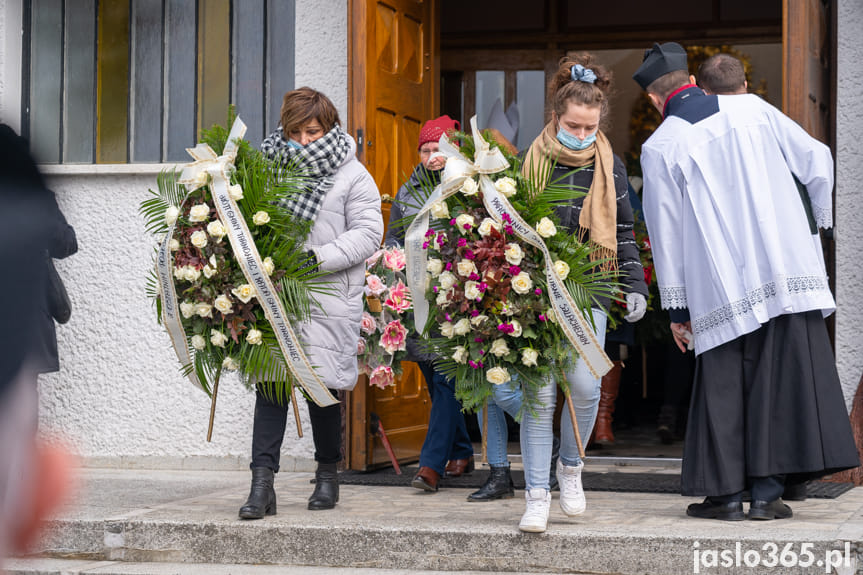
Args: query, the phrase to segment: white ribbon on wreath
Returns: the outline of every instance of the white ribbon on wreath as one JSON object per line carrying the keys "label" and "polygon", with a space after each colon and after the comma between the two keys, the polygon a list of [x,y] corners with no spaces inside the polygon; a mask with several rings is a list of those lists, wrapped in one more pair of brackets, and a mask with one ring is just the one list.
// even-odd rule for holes
{"label": "white ribbon on wreath", "polygon": [[[567,338],[583,359],[595,378],[603,377],[613,366],[600,344],[590,324],[584,317],[554,269],[551,255],[541,236],[522,218],[505,197],[497,191],[489,175],[503,171],[509,167],[509,163],[498,148],[492,148],[478,130],[475,115],[470,121],[475,150],[475,160],[471,163],[445,135],[440,138],[439,151],[431,157],[446,157],[446,162],[441,183],[429,197],[406,232],[406,244],[407,276],[411,293],[425,294],[426,278],[427,250],[422,248],[429,225],[429,212],[435,203],[444,200],[458,191],[466,179],[479,175],[479,184],[486,210],[500,224],[505,214],[509,216],[511,226],[518,237],[541,251],[545,260],[545,270],[551,306]],[[414,298],[415,321],[419,331],[425,326],[428,316],[428,301],[424,298]]]}

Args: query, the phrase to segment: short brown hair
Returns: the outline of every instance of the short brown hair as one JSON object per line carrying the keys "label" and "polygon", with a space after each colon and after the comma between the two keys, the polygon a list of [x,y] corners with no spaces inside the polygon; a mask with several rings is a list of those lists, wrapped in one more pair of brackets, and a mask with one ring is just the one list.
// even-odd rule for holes
{"label": "short brown hair", "polygon": [[700,87],[713,94],[731,94],[740,92],[744,88],[746,80],[744,66],[740,60],[726,53],[718,53],[706,60],[699,66],[697,80]]}
{"label": "short brown hair", "polygon": [[329,132],[336,124],[340,124],[339,115],[332,101],[324,94],[309,87],[303,87],[287,92],[284,96],[280,114],[280,122],[283,130],[286,134],[298,129],[314,119],[318,120],[325,132]]}
{"label": "short brown hair", "polygon": [[[611,72],[596,62],[594,57],[588,53],[581,53],[570,58],[566,57],[561,59],[558,70],[552,78],[549,84],[549,99],[552,109],[558,117],[566,113],[569,103],[572,102],[589,107],[600,107],[600,123],[606,119],[609,111],[609,96],[611,92],[612,80]],[[572,68],[578,64],[592,70],[596,77],[595,82],[573,81],[572,76]]]}
{"label": "short brown hair", "polygon": [[646,87],[646,92],[655,94],[663,100],[667,99],[670,94],[679,88],[690,83],[690,76],[687,70],[676,70],[661,76]]}

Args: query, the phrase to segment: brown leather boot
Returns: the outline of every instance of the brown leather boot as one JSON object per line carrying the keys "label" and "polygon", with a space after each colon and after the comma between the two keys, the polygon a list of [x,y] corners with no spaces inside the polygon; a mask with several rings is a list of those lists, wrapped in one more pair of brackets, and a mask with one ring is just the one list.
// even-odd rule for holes
{"label": "brown leather boot", "polygon": [[594,429],[594,439],[597,444],[602,445],[610,445],[614,443],[614,437],[611,425],[613,420],[612,415],[615,408],[615,401],[618,395],[620,380],[623,364],[621,361],[613,361],[614,365],[610,371],[602,378],[601,385],[601,392],[596,422]]}
{"label": "brown leather boot", "polygon": [[458,459],[449,461],[445,469],[445,476],[450,477],[458,477],[464,474],[468,474],[474,471],[475,467],[474,457],[470,456],[469,458]]}
{"label": "brown leather boot", "polygon": [[438,491],[438,484],[441,476],[434,470],[428,467],[421,466],[412,481],[411,486],[425,491],[434,492]]}

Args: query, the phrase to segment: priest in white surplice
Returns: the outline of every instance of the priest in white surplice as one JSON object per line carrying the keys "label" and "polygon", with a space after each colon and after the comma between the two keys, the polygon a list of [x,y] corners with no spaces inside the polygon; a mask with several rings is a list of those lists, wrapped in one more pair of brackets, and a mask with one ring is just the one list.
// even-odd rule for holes
{"label": "priest in white surplice", "polygon": [[688,73],[685,49],[669,42],[649,49],[634,77],[663,116],[663,122],[642,147],[643,201],[663,307],[668,308],[677,345],[694,344],[697,366],[684,450],[682,494],[707,496],[703,503],[688,506],[690,516],[728,520],[743,520],[742,493],[751,489],[750,519],[790,518],[792,510],[780,500],[786,476],[797,481],[860,465],[823,318],[835,309],[822,259],[810,233],[806,214],[791,173],[806,186],[816,221],[821,228],[832,227],[833,164],[830,151],[791,120],[755,95],[707,96]]}

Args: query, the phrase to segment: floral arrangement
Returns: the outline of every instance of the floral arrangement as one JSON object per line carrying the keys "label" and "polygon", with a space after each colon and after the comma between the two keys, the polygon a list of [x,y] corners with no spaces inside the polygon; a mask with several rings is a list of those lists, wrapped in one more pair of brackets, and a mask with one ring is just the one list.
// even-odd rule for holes
{"label": "floral arrangement", "polygon": [[[184,345],[192,362],[182,367],[186,376],[193,372],[206,392],[210,392],[222,371],[236,372],[246,384],[264,382],[265,391],[281,398],[293,379],[279,348],[276,334],[256,296],[256,289],[248,282],[226,237],[228,231],[214,204],[212,177],[203,170],[194,182],[181,185],[179,170],[167,170],[158,175],[157,190],[150,190],[150,197],[141,203],[140,211],[146,220],[147,230],[160,242],[168,241],[173,286],[185,341],[174,341],[175,348]],[[328,287],[320,282],[318,273],[309,273],[303,244],[310,230],[311,223],[296,219],[279,205],[286,197],[303,189],[304,178],[295,166],[276,166],[244,141],[239,141],[228,192],[239,209],[262,260],[260,265],[269,278],[289,321],[302,319],[308,316],[311,301],[315,294],[324,292]],[[203,132],[203,141],[215,150],[223,150],[228,140],[228,131],[220,125]],[[162,322],[163,296],[158,273],[153,272],[146,290],[155,303],[158,319]]]}
{"label": "floral arrangement", "polygon": [[358,343],[358,360],[360,372],[369,376],[369,383],[382,389],[395,384],[395,377],[402,373],[401,363],[407,356],[407,337],[414,329],[411,296],[404,273],[406,261],[404,252],[398,246],[379,250],[366,260],[365,302],[361,326],[361,337]]}
{"label": "floral arrangement", "polygon": [[[423,331],[430,336],[427,347],[441,358],[435,363],[442,372],[456,380],[456,393],[466,410],[479,409],[494,387],[517,378],[524,391],[525,407],[531,409],[536,390],[551,377],[557,377],[565,363],[575,355],[550,306],[545,268],[550,264],[581,311],[589,318],[592,303],[601,295],[614,297],[618,290],[615,271],[602,271],[602,260],[597,260],[592,245],[579,242],[576,235],[560,228],[553,208],[587,192],[562,183],[564,178],[549,182],[544,189],[536,190],[538,178],[524,178],[520,159],[501,149],[510,167],[491,175],[494,187],[543,238],[553,260],[547,263],[541,250],[519,239],[509,218],[497,220],[486,210],[478,175],[466,178],[457,193],[430,205],[431,222],[422,247],[427,253],[427,297],[431,311]],[[460,132],[453,138],[460,143],[460,153],[471,162],[476,151],[472,137]],[[542,163],[546,182],[554,164],[549,160]],[[489,133],[485,134],[492,147],[498,147]]]}

